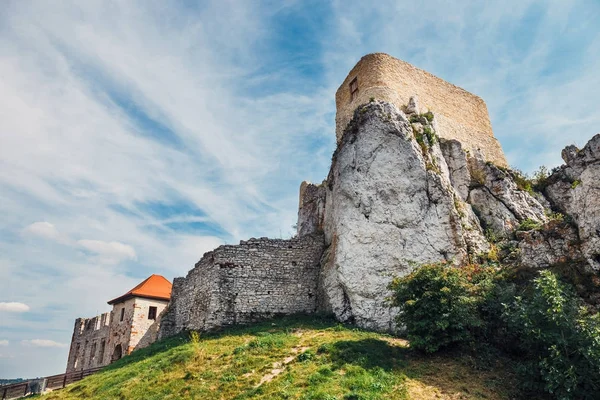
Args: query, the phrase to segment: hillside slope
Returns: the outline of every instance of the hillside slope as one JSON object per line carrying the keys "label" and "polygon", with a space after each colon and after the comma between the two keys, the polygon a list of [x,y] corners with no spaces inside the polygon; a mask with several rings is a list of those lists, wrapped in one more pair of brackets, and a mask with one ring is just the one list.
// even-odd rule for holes
{"label": "hillside slope", "polygon": [[329,319],[302,317],[289,317],[247,327],[239,327],[213,334],[181,336],[164,340],[120,360],[99,373],[59,391],[42,396],[48,400],[77,399],[292,399],[506,399],[515,397],[509,391],[515,387],[513,378],[501,360],[488,369],[478,368],[478,363],[468,356],[447,355],[424,357],[410,351],[406,341],[377,333],[363,331],[340,325]]}

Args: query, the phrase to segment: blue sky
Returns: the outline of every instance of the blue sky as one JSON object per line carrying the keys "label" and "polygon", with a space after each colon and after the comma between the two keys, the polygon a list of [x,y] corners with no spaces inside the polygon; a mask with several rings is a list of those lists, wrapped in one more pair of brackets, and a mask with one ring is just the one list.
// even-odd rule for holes
{"label": "blue sky", "polygon": [[0,377],[53,375],[64,370],[74,318],[108,311],[106,301],[123,293],[153,272],[171,278],[184,275],[205,252],[219,245],[253,237],[290,237],[296,217],[300,181],[320,182],[327,174],[334,145],[334,92],[361,55],[382,51],[398,57],[481,96],[487,103],[494,130],[512,165],[526,171],[560,164],[560,149],[571,143],[583,146],[600,128],[600,1],[422,1],[268,1],[262,2],[232,1],[54,1],[4,1],[0,15]]}

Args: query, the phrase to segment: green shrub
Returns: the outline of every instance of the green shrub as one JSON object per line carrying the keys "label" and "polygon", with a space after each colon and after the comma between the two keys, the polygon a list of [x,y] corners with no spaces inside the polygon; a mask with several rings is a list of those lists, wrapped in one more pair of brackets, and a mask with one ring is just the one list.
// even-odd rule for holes
{"label": "green shrub", "polygon": [[545,212],[546,217],[551,221],[564,222],[565,218],[564,214],[563,214],[559,212],[554,212],[549,210]]}
{"label": "green shrub", "polygon": [[510,171],[510,174],[518,188],[520,190],[533,194],[533,190],[534,182],[524,173],[517,169],[513,169],[515,170]]}
{"label": "green shrub", "polygon": [[528,218],[522,221],[521,221],[517,229],[519,231],[527,231],[536,230],[541,228],[541,223],[535,220]]}
{"label": "green shrub", "polygon": [[580,180],[577,180],[573,181],[571,185],[571,189],[574,189],[581,184],[581,181]]}
{"label": "green shrub", "polygon": [[198,331],[190,331],[189,335],[190,337],[190,341],[193,345],[197,347],[200,343],[200,335]]}
{"label": "green shrub", "polygon": [[526,389],[538,392],[542,390],[553,395],[556,399],[597,399],[600,392],[600,318],[598,314],[592,315],[580,306],[571,288],[560,282],[554,274],[549,271],[542,271],[534,281],[532,291],[523,297],[517,296],[512,302],[506,305],[504,316],[508,326],[518,340],[518,347],[527,360],[521,368]]}
{"label": "green shrub", "polygon": [[546,166],[540,166],[538,170],[534,171],[532,179],[533,187],[536,191],[543,191],[547,187],[548,183],[548,179],[550,175],[550,172]]}
{"label": "green shrub", "polygon": [[427,112],[422,115],[428,120],[426,121],[432,122],[434,117],[433,113],[430,111]]}
{"label": "green shrub", "polygon": [[392,303],[400,308],[398,322],[406,327],[408,339],[411,343],[411,347],[430,353],[451,345],[471,341],[475,332],[483,326],[483,320],[479,317],[478,309],[491,285],[492,269],[475,266],[457,268],[442,264],[433,264],[420,267],[410,274],[404,277],[394,279],[391,285],[392,292]]}
{"label": "green shrub", "polygon": [[437,140],[437,136],[436,136],[434,131],[433,130],[430,126],[426,126],[423,128],[423,132],[424,134],[427,138],[430,146],[434,145],[435,144]]}
{"label": "green shrub", "polygon": [[312,350],[309,349],[305,351],[297,356],[297,360],[301,362],[313,360],[314,359],[316,355],[315,354]]}
{"label": "green shrub", "polygon": [[485,231],[485,236],[488,242],[494,244],[499,242],[501,238],[498,234],[497,232],[490,228],[487,228]]}

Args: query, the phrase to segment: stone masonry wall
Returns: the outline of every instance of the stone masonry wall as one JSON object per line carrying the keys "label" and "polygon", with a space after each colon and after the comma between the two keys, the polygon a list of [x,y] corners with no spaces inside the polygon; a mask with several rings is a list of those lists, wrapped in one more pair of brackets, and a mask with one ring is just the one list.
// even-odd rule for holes
{"label": "stone masonry wall", "polygon": [[[121,357],[130,353],[134,350],[145,347],[156,341],[162,315],[169,301],[135,297],[114,305],[112,311],[92,318],[78,318],[75,323],[70,348],[66,372],[78,371],[107,365],[116,359],[115,348],[120,345],[121,351]],[[149,310],[151,306],[157,307],[156,320],[148,319]],[[122,322],[120,318],[122,308],[124,310]]]}
{"label": "stone masonry wall", "polygon": [[[157,339],[160,322],[161,314],[168,305],[168,301],[144,298],[135,298],[134,308],[133,323],[131,331],[131,335],[128,347],[128,352],[149,346],[151,344]],[[156,318],[154,319],[149,319],[149,313],[150,307],[157,307]]]}
{"label": "stone masonry wall", "polygon": [[[135,299],[133,298],[113,305],[112,317],[111,319],[109,340],[107,345],[108,359],[109,363],[115,359],[115,350],[119,344],[121,348],[121,356],[128,354],[132,348],[130,350],[130,340],[132,328],[135,309]],[[122,321],[120,321],[121,309],[124,309],[124,317]]]}
{"label": "stone masonry wall", "polygon": [[[494,136],[485,102],[480,98],[425,71],[383,53],[365,55],[350,72],[336,93],[336,134],[338,143],[357,106],[368,103],[371,98],[392,103],[400,109],[409,102],[410,96],[417,96],[422,107],[435,113],[438,125],[436,130],[441,138],[459,140],[465,149],[472,151],[479,150],[485,159],[501,166],[508,166],[500,144]],[[355,78],[357,79],[358,90],[353,100],[350,91],[350,82]]]}
{"label": "stone masonry wall", "polygon": [[110,313],[105,313],[92,318],[78,318],[75,322],[67,364],[66,372],[73,372],[96,367],[106,365],[110,359],[107,355],[108,353],[107,343],[109,334]]}
{"label": "stone masonry wall", "polygon": [[243,241],[238,245],[225,245],[205,254],[185,278],[175,278],[170,305],[164,316],[160,332],[160,337],[170,336],[186,329],[207,330],[229,325],[248,323],[278,315],[300,313],[313,313],[316,308],[316,297],[320,258],[323,250],[323,237],[319,235],[308,235],[288,240],[260,238]]}

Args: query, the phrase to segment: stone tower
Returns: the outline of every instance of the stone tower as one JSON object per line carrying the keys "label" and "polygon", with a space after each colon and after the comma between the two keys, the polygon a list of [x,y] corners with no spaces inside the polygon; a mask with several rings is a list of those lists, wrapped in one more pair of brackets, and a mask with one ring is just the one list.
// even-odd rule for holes
{"label": "stone tower", "polygon": [[486,105],[482,99],[464,90],[412,65],[383,53],[375,53],[364,56],[352,69],[336,93],[336,136],[339,143],[344,130],[352,118],[354,110],[360,105],[367,103],[372,99],[390,102],[403,111],[412,96],[418,98],[422,113],[430,110],[436,115],[437,127],[436,131],[441,138],[459,140],[465,149],[473,153],[480,152],[483,158],[499,166],[506,167],[507,162],[498,140],[494,137]]}

